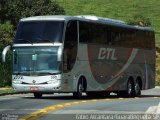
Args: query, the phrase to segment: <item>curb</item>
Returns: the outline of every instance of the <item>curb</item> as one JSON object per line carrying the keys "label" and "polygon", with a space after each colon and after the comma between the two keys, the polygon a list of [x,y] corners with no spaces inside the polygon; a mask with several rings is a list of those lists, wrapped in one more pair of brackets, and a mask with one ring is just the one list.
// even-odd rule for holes
{"label": "curb", "polygon": [[[10,87],[10,88],[6,88],[6,89],[10,89],[11,91],[9,91],[8,92],[4,90],[4,91],[2,91],[2,93],[0,93],[0,96],[5,96],[5,95],[15,95],[15,94],[27,94],[23,92],[16,92],[13,90],[13,88]],[[3,88],[2,88],[3,89]],[[5,88],[4,89],[5,89]]]}
{"label": "curb", "polygon": [[[28,93],[18,92],[15,92],[11,93],[0,93],[0,96],[10,95],[21,94],[26,94]],[[155,86],[156,89],[160,89],[160,86]]]}
{"label": "curb", "polygon": [[160,88],[160,86],[155,86],[155,88]]}
{"label": "curb", "polygon": [[26,93],[18,93],[15,92],[11,93],[0,93],[0,96],[10,95],[21,94],[28,94]]}
{"label": "curb", "polygon": [[15,94],[17,93],[0,93],[0,96],[11,95]]}

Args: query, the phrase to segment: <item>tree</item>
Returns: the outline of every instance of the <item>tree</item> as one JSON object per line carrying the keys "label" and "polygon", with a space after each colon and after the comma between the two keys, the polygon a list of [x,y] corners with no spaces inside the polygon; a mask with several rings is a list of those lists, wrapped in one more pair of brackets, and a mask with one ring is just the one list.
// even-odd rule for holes
{"label": "tree", "polygon": [[[19,19],[26,17],[32,16],[47,15],[55,15],[64,14],[64,12],[63,8],[58,5],[55,1],[51,0],[0,0],[0,55],[1,53],[1,52],[4,47],[12,42],[12,39],[14,35],[14,31],[19,21]],[[11,69],[12,71],[11,62],[12,64],[11,57],[11,52],[9,52],[9,54],[7,56],[7,61],[4,65],[1,61],[1,54],[0,57],[0,79],[1,77],[0,83],[0,87],[6,86],[7,85],[11,85]]]}
{"label": "tree", "polygon": [[32,16],[47,15],[57,15],[61,14],[61,15],[65,13],[62,7],[59,6],[55,1],[49,0],[0,0],[0,22],[4,22],[10,20],[13,25],[16,26],[18,25],[19,19],[26,17]]}
{"label": "tree", "polygon": [[11,43],[12,41],[13,35],[14,37],[14,32],[13,25],[8,21],[7,20],[4,24],[0,24],[0,42],[5,41],[7,43]]}

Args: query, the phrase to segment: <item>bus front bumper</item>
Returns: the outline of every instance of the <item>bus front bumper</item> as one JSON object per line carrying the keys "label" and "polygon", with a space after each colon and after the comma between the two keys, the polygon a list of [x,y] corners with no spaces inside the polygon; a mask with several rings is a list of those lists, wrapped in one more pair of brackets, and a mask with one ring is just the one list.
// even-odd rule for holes
{"label": "bus front bumper", "polygon": [[12,85],[13,89],[17,92],[30,93],[38,92],[47,93],[61,92],[61,88],[60,84],[47,84],[41,85],[43,84],[39,85],[32,85],[18,84],[12,83]]}

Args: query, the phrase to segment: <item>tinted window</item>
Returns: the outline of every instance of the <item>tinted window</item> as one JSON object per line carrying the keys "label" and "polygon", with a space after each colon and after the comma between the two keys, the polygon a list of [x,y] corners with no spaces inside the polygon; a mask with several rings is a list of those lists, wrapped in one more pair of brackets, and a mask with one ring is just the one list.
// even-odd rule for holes
{"label": "tinted window", "polygon": [[111,32],[110,36],[112,43],[112,45],[119,47],[123,47],[138,48],[154,48],[154,32],[152,36],[151,37],[152,32],[135,29],[127,28],[121,27],[123,28],[116,26],[118,27],[115,27],[111,26],[110,28],[110,32]]}
{"label": "tinted window", "polygon": [[17,43],[25,43],[32,42],[30,43],[49,42],[62,42],[62,36],[64,23],[59,21],[55,22],[57,21],[31,21],[29,22],[20,22],[19,26],[17,30],[16,36],[14,42]]}
{"label": "tinted window", "polygon": [[91,42],[92,38],[92,36],[90,30],[90,23],[86,22],[79,22],[79,41],[81,42],[85,42],[86,43]]}
{"label": "tinted window", "polygon": [[87,22],[81,22],[80,20],[79,25],[79,38],[80,42],[89,43],[103,44],[116,46],[119,47],[123,47],[140,48],[154,48],[154,33],[150,31],[145,30],[141,30],[134,28],[131,26],[121,26],[108,24],[104,24]]}
{"label": "tinted window", "polygon": [[108,26],[103,24],[94,23],[84,22],[79,22],[79,38],[80,42],[92,43],[101,44],[109,44],[109,43],[111,40],[111,33]]}
{"label": "tinted window", "polygon": [[77,27],[77,21],[70,21],[67,23],[65,35],[64,48],[64,57],[63,55],[64,61],[63,65],[64,71],[64,72],[68,72],[68,71],[72,70],[73,67],[75,63],[77,55],[78,41],[78,36],[77,32],[78,34]]}

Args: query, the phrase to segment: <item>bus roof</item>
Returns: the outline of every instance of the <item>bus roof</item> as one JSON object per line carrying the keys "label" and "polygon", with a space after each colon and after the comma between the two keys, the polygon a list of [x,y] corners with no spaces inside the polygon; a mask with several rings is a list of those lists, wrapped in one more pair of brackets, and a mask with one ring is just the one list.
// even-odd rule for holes
{"label": "bus roof", "polygon": [[125,22],[121,20],[119,20],[107,18],[100,17],[87,15],[76,16],[72,16],[56,15],[52,15],[48,16],[37,16],[25,18],[24,18],[19,21],[47,21],[45,20],[53,21],[51,20],[56,21],[63,21],[76,20],[85,21],[97,23],[107,24],[110,25],[122,27],[133,29],[145,30],[149,31],[153,31],[151,27],[144,27],[136,25],[137,26],[133,25],[129,25]]}

